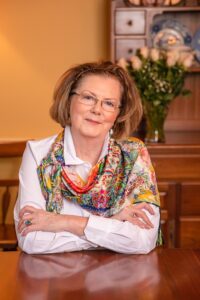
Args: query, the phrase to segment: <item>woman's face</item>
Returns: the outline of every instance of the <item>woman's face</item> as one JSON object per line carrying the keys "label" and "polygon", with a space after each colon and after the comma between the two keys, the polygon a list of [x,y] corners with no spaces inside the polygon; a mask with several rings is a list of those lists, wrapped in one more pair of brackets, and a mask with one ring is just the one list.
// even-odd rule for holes
{"label": "woman's face", "polygon": [[[70,115],[71,121],[72,133],[78,137],[95,138],[99,138],[100,140],[104,140],[105,136],[112,127],[119,113],[119,109],[118,106],[120,105],[121,93],[122,89],[119,81],[115,78],[101,75],[88,75],[80,81],[77,87],[73,92],[76,92],[71,97]],[[114,110],[110,112],[110,106],[112,106],[111,110]],[[115,106],[115,109],[112,107]],[[92,103],[91,98],[93,101]]]}

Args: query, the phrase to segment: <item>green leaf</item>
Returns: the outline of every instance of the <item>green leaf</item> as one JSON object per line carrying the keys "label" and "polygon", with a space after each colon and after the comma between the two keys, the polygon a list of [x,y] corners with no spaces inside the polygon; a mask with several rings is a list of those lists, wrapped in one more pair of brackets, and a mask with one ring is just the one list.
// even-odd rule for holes
{"label": "green leaf", "polygon": [[185,89],[181,91],[183,92],[181,94],[184,96],[188,96],[192,94],[192,93],[189,89]]}

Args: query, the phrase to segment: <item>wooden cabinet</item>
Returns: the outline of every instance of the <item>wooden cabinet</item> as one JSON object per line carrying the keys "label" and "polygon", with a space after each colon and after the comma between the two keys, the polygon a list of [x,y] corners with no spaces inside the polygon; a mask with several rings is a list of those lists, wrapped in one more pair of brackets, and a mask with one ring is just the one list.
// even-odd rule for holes
{"label": "wooden cabinet", "polygon": [[[194,133],[176,132],[176,133],[167,133],[167,140],[165,144],[151,144],[147,145],[156,172],[161,199],[161,222],[164,235],[166,242],[166,246],[173,247],[173,246],[187,248],[200,248],[200,133]],[[190,135],[190,139],[187,139],[187,135]]]}
{"label": "wooden cabinet", "polygon": [[[116,35],[115,44],[113,51],[114,51],[113,55],[116,60],[120,59],[121,57],[125,57],[126,59],[130,58],[138,47],[141,47],[145,45],[145,36],[144,38],[146,28],[145,25],[145,11],[135,11],[133,15],[132,11],[126,10],[121,11],[121,10],[116,11],[114,26],[114,31]],[[140,36],[143,35],[142,37]]]}
{"label": "wooden cabinet", "polygon": [[180,199],[179,208],[180,212],[179,217],[179,237],[178,244],[182,247],[188,248],[186,247],[200,248],[200,179],[199,181],[191,182],[187,181],[182,183],[180,187]]}
{"label": "wooden cabinet", "polygon": [[[196,62],[190,70],[186,80],[186,87],[192,91],[191,96],[185,98],[179,97],[171,103],[168,116],[165,125],[165,129],[167,133],[166,142],[163,144],[147,145],[156,171],[161,199],[161,220],[165,241],[166,247],[185,247],[200,248],[200,100],[199,96],[200,76],[200,65]],[[164,17],[163,16],[175,19],[183,24],[188,28],[192,36],[200,26],[200,6],[194,5],[198,2],[191,0],[187,1],[187,6],[167,7],[142,7],[127,6],[123,0],[111,0],[111,28],[110,37],[111,61],[117,61],[122,57],[129,59],[134,54],[136,49],[146,45],[152,47],[151,25],[154,22]]]}
{"label": "wooden cabinet", "polygon": [[[190,6],[196,3],[196,1],[190,0],[187,2],[189,6],[179,7],[181,6],[171,7],[142,7],[127,6],[123,0],[111,0],[111,22],[110,45],[111,52],[110,57],[112,61],[117,61],[123,57],[129,60],[135,52],[135,50],[145,45],[152,47],[152,42],[151,25],[156,21],[160,21],[160,19],[164,17],[174,19],[184,25],[188,28],[188,32],[192,37],[198,28],[200,28],[200,6]],[[200,65],[196,62],[192,68],[191,68],[186,80],[186,88],[192,91],[191,96],[187,97],[180,96],[175,99],[170,106],[169,113],[165,125],[166,130],[174,131],[174,129],[181,131],[185,130],[187,131],[200,130],[200,105],[199,92],[198,92],[200,84]]]}

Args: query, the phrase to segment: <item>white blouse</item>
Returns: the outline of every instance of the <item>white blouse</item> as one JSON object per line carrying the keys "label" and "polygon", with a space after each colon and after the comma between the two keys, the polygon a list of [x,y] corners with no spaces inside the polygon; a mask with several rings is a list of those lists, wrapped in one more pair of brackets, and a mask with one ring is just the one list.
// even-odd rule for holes
{"label": "white blouse", "polygon": [[[151,205],[155,213],[153,216],[145,210],[145,212],[154,226],[152,229],[143,229],[126,221],[124,222],[109,218],[105,218],[100,216],[96,216],[81,208],[78,204],[67,201],[64,201],[64,205],[61,213],[66,214],[86,217],[90,218],[84,231],[84,235],[81,237],[66,231],[58,232],[59,233],[42,231],[30,232],[24,237],[17,231],[17,227],[19,220],[19,212],[24,206],[29,205],[45,210],[45,206],[46,202],[42,194],[37,173],[37,168],[43,159],[47,154],[57,135],[37,141],[28,141],[23,155],[22,162],[19,173],[19,181],[20,181],[18,198],[14,210],[14,216],[17,235],[19,247],[24,251],[28,253],[50,253],[67,252],[91,249],[95,249],[106,248],[117,252],[131,254],[141,254],[150,252],[155,247],[156,243],[160,216],[158,207]],[[85,180],[92,166],[89,162],[82,161],[76,155],[70,128],[66,126],[64,140],[64,156],[65,164],[73,166],[78,174]],[[109,136],[107,136],[101,153],[100,158],[107,154],[108,148]]]}

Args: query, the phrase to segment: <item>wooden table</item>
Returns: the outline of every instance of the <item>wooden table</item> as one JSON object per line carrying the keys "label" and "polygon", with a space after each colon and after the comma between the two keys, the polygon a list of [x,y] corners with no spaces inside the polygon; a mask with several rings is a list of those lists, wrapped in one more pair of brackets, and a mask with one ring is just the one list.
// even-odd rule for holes
{"label": "wooden table", "polygon": [[0,300],[17,299],[31,300],[56,299],[85,300],[89,299],[102,300],[111,299],[128,300],[135,300],[140,299],[144,300],[185,299],[200,299],[200,250],[172,249],[165,249],[159,248],[147,255],[128,255],[118,254],[108,251],[90,251],[60,254],[42,255],[29,255],[19,252],[0,252]]}

